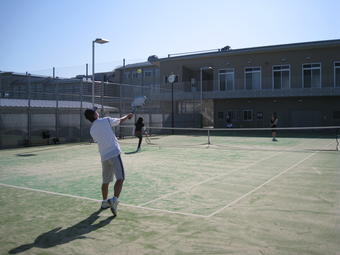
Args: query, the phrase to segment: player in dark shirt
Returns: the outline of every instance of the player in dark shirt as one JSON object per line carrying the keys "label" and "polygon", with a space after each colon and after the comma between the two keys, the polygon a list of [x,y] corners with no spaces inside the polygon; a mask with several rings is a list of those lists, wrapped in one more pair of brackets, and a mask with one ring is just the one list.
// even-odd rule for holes
{"label": "player in dark shirt", "polygon": [[[277,127],[278,121],[277,113],[275,111],[272,115],[271,122],[271,124],[270,122],[272,128],[275,128]],[[276,130],[277,129],[273,129],[272,132],[272,141],[279,141],[276,138],[277,133]]]}
{"label": "player in dark shirt", "polygon": [[138,144],[137,151],[139,151],[141,146],[142,141],[143,127],[144,127],[143,118],[141,117],[140,116],[135,124],[135,136],[140,139],[139,140]]}

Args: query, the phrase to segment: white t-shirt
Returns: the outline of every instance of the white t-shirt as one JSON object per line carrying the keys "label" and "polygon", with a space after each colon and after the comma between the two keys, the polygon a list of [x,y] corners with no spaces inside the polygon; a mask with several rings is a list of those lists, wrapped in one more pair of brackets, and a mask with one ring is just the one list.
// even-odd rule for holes
{"label": "white t-shirt", "polygon": [[90,129],[90,133],[94,141],[98,143],[98,148],[101,156],[101,160],[104,161],[119,155],[121,151],[119,144],[114,132],[113,133],[112,127],[120,124],[120,118],[115,118],[106,117],[104,118],[99,118],[93,122]]}

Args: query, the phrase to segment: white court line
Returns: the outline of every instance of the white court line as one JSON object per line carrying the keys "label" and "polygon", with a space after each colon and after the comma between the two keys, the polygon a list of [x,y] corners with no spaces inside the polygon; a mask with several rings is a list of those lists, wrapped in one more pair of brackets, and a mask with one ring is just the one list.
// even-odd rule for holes
{"label": "white court line", "polygon": [[[12,185],[1,183],[0,182],[0,186],[8,187],[13,188],[37,192],[54,195],[79,199],[92,201],[100,203],[103,200],[94,199],[86,197],[61,193],[48,191],[44,190],[36,189],[25,187]],[[203,218],[207,218],[207,216],[203,215],[188,213],[172,211],[167,210],[163,209],[152,208],[140,206],[137,206],[128,204],[120,203],[120,205],[127,207],[140,209],[158,212],[173,214],[188,216],[192,217]]]}
{"label": "white court line", "polygon": [[[199,218],[208,218],[212,216],[221,211],[227,207],[231,205],[231,203],[215,212],[209,215],[204,215],[188,213],[171,211],[169,210],[153,208],[145,207],[141,205],[136,205],[138,206],[120,203],[120,205],[127,207],[146,210],[165,213],[194,217]],[[80,199],[92,201],[100,203],[102,200],[95,199],[74,195],[67,194],[48,191],[37,189],[6,184],[0,182],[0,186],[8,187],[25,190],[33,191],[42,193],[55,195]],[[252,163],[246,166],[236,169],[238,170],[249,167],[252,165],[268,159],[277,155],[285,151],[284,149],[282,152],[279,152],[266,158]],[[249,192],[238,199],[233,201],[232,203],[235,203],[256,190]],[[230,174],[231,172],[225,174],[216,176],[209,179],[213,179]],[[190,188],[201,184],[207,181],[206,179],[204,182],[198,183],[191,186]],[[317,153],[318,152],[314,152],[314,153],[310,155],[306,158],[303,161]],[[276,177],[274,176],[272,179],[261,185],[261,187]],[[169,194],[161,197],[170,196],[174,193]],[[299,146],[297,145],[286,150],[289,150],[293,148]],[[174,192],[177,193],[184,190],[179,190],[181,191]],[[285,172],[289,170],[288,168]],[[284,173],[283,171],[280,175]],[[259,187],[255,189],[259,189]]]}
{"label": "white court line", "polygon": [[[274,176],[259,186],[257,187],[245,194],[221,208],[207,216],[207,217],[211,217],[222,211],[226,208],[238,202],[249,195],[253,193],[257,190],[259,189],[270,182],[288,171],[296,166],[300,164],[309,158],[316,154],[320,152],[321,151],[317,151],[309,155],[305,158],[286,169],[282,172]],[[334,143],[332,142],[324,146],[326,148],[332,144]]]}
{"label": "white court line", "polygon": [[268,180],[257,187],[253,189],[247,193],[229,203],[223,207],[208,215],[208,217],[211,217],[218,213],[222,211],[226,208],[229,207],[234,204],[251,194],[253,193],[264,186],[288,171],[293,168],[300,164],[311,157],[317,153],[318,152],[314,152],[314,153],[309,155],[303,159],[293,165],[276,175],[269,179]]}
{"label": "white court line", "polygon": [[166,194],[157,198],[141,204],[138,206],[144,206],[154,202],[165,198],[176,194],[182,192],[189,190],[195,187],[221,177],[227,176],[236,172],[243,169],[246,169],[261,162],[269,159],[277,155],[300,145],[302,144],[298,144],[287,149],[276,153],[270,156],[241,167],[237,168],[234,170],[230,172],[228,172],[224,174],[214,176],[192,185],[176,191],[171,193]]}

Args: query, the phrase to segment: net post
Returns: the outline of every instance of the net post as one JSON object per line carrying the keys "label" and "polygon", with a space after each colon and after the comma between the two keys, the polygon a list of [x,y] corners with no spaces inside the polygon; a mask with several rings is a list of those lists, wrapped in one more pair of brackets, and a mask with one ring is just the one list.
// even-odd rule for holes
{"label": "net post", "polygon": [[336,129],[336,136],[335,134],[336,142],[336,151],[339,151],[339,129]]}
{"label": "net post", "polygon": [[210,145],[211,144],[210,139],[210,130],[208,128],[207,132],[208,130],[208,145]]}

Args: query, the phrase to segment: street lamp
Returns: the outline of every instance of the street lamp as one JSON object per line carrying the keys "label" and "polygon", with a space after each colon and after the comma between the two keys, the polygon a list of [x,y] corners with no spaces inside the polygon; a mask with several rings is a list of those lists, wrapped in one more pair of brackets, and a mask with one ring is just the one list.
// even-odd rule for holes
{"label": "street lamp", "polygon": [[95,60],[94,62],[95,54],[95,43],[102,44],[108,43],[110,41],[102,38],[98,38],[93,41],[92,42],[92,107],[94,107],[94,101],[95,83],[95,76],[94,78],[95,72]]}
{"label": "street lamp", "polygon": [[[168,81],[171,85],[171,99],[172,105],[171,103],[172,113],[172,127],[173,129],[174,127],[174,90],[173,92],[174,83],[176,82],[176,78],[177,78],[175,74],[172,74],[168,76]],[[172,134],[174,134],[174,130],[172,129]]]}
{"label": "street lamp", "polygon": [[203,77],[202,76],[203,70],[213,70],[213,68],[209,66],[207,68],[207,66],[205,67],[200,67],[200,102],[201,108],[200,106],[201,110],[200,108],[201,114],[201,125],[203,128],[203,80],[202,82]]}

